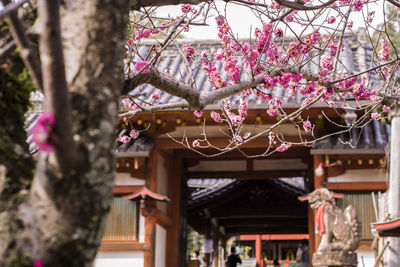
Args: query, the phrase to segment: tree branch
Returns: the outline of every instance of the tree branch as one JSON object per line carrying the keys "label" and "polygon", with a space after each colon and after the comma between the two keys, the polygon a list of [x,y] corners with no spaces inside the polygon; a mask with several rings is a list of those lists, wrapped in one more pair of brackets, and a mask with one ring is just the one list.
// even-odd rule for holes
{"label": "tree branch", "polygon": [[[161,0],[157,1],[147,0],[138,0],[134,8],[139,10],[141,7],[156,6],[174,5],[185,4],[190,4],[195,5],[199,4],[203,2],[209,2],[209,0]],[[297,2],[288,1],[284,0],[274,0],[279,4],[286,7],[294,10],[298,10],[307,11],[320,9],[325,7],[331,4],[337,0],[330,0],[323,4],[316,6],[306,6]],[[241,0],[223,0],[226,2],[236,2],[244,4],[258,6],[263,7],[267,7],[267,5],[260,3],[255,3],[248,1],[248,2]]]}
{"label": "tree branch", "polygon": [[387,0],[387,1],[395,6],[400,8],[400,3],[394,0]]}
{"label": "tree branch", "polygon": [[168,109],[185,108],[189,108],[189,104],[186,100],[178,102],[164,104],[151,106],[149,107],[142,107],[139,109],[119,114],[119,117],[132,117],[138,114],[145,112],[151,112],[164,110]]}
{"label": "tree branch", "polygon": [[38,10],[40,18],[41,27],[40,32],[40,48],[43,71],[43,85],[47,109],[54,114],[56,122],[55,131],[55,139],[56,155],[60,165],[66,172],[73,162],[75,155],[75,145],[72,136],[72,126],[71,117],[70,98],[65,75],[63,49],[61,38],[59,10],[59,0],[43,0],[38,2]]}
{"label": "tree branch", "polygon": [[20,7],[27,2],[29,2],[29,0],[23,0],[19,2],[13,2],[4,7],[1,11],[0,9],[0,19],[1,19],[6,16],[10,13],[16,10]]}
{"label": "tree branch", "polygon": [[199,100],[200,95],[198,91],[195,90],[191,87],[183,83],[176,81],[172,78],[170,78],[154,70],[150,70],[147,74],[138,74],[133,78],[125,81],[124,89],[122,94],[126,94],[134,88],[143,84],[149,84],[167,93],[187,100],[191,108],[196,108],[200,109],[201,107]]}
{"label": "tree branch", "polygon": [[308,11],[312,10],[316,10],[327,7],[329,5],[336,1],[337,0],[330,0],[327,2],[323,4],[316,6],[307,6],[298,2],[295,2],[283,0],[275,0],[275,2],[276,2],[282,6],[295,10]]}
{"label": "tree branch", "polygon": [[[21,57],[30,74],[32,78],[33,83],[38,90],[42,91],[42,77],[41,68],[38,60],[34,54],[31,46],[30,45],[24,29],[21,22],[18,17],[15,10],[7,15],[6,20],[10,28],[10,32],[17,44],[18,49],[19,47]],[[4,6],[8,6],[10,4],[10,0],[1,0]]]}

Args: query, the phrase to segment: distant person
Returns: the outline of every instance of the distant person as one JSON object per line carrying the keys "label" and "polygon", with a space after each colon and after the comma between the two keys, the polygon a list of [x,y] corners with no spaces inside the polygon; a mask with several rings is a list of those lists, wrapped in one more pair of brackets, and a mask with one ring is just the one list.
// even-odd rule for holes
{"label": "distant person", "polygon": [[299,267],[309,267],[309,253],[308,242],[307,240],[303,240],[301,244],[299,246],[296,253],[296,262],[299,263]]}
{"label": "distant person", "polygon": [[226,267],[237,267],[237,263],[243,264],[239,256],[237,254],[236,256],[236,251],[235,247],[231,247],[231,254],[228,256],[227,260]]}
{"label": "distant person", "polygon": [[199,263],[199,267],[204,267],[205,265],[205,263],[203,259],[200,255],[200,254],[199,250],[194,250],[192,254],[192,256],[191,260],[197,260]]}

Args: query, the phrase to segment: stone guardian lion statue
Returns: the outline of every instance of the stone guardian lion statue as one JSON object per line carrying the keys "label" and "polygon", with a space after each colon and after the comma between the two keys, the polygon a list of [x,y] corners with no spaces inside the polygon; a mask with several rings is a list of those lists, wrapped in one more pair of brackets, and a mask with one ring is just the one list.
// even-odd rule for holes
{"label": "stone guardian lion statue", "polygon": [[355,209],[350,205],[343,211],[335,205],[334,198],[342,198],[344,195],[334,193],[325,188],[319,188],[305,196],[299,197],[299,200],[304,201],[308,200],[310,206],[315,212],[315,218],[318,228],[318,232],[321,237],[321,241],[317,252],[342,251],[354,251],[358,248],[360,240],[361,225],[357,217]]}

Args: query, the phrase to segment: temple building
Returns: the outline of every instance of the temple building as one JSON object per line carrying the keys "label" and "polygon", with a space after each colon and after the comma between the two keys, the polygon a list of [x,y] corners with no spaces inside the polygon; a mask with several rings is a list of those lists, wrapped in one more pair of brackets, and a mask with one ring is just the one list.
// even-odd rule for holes
{"label": "temple building", "polygon": [[[338,124],[347,122],[348,118],[359,114],[341,108],[333,109],[322,103],[317,103],[302,113],[314,126],[313,136],[289,123],[285,123],[275,129],[276,142],[271,144],[266,134],[244,144],[239,149],[222,153],[214,147],[225,147],[230,144],[224,133],[228,128],[210,119],[210,112],[221,108],[217,104],[207,108],[199,119],[191,111],[174,109],[156,113],[142,113],[134,117],[127,126],[123,121],[119,126],[121,131],[133,129],[144,130],[138,138],[126,144],[120,143],[116,151],[117,155],[114,198],[101,245],[94,266],[174,267],[185,267],[192,252],[187,250],[187,236],[189,228],[204,236],[204,247],[200,248],[206,259],[212,261],[213,267],[224,266],[223,261],[227,254],[227,240],[234,240],[237,246],[248,247],[247,256],[253,259],[257,266],[268,266],[275,258],[287,266],[294,266],[297,246],[304,240],[308,242],[310,257],[316,249],[320,240],[315,231],[314,215],[312,210],[297,198],[321,186],[345,196],[336,202],[339,207],[345,207],[350,203],[354,206],[363,225],[360,246],[358,250],[359,263],[370,267],[374,262],[374,252],[371,247],[373,238],[369,225],[376,221],[370,192],[385,192],[388,188],[386,149],[390,134],[390,126],[387,121],[371,121],[363,127],[354,127],[351,131],[320,140],[307,147],[304,142],[339,131]],[[278,120],[266,114],[266,103],[253,94],[247,98],[248,113],[243,130],[254,135],[262,132]],[[371,49],[350,38],[345,38],[342,60],[349,70],[358,71],[370,62]],[[180,56],[171,48],[156,67],[179,80],[189,76]],[[160,94],[159,103],[170,103],[180,99],[160,91],[149,85],[144,85],[132,90],[131,95],[141,95],[144,102],[150,101],[154,91]],[[289,96],[289,91],[279,87],[271,91],[271,95],[281,97],[283,110],[288,113],[295,111],[301,104],[301,98]],[[198,90],[213,90],[203,70],[195,69],[192,74]],[[191,44],[198,51],[210,49],[220,41],[196,41]],[[203,138],[205,132],[207,139],[199,148],[189,149],[182,144],[192,144],[194,140]],[[268,153],[281,145],[283,141],[295,143],[291,148],[283,152]],[[233,110],[238,108],[240,96],[231,96],[230,100]],[[145,55],[152,46],[144,42],[138,54]],[[317,68],[310,62],[309,70],[313,72]],[[27,123],[34,121],[35,114],[31,114]],[[217,67],[226,76],[220,63]],[[188,40],[177,40],[182,44]]]}

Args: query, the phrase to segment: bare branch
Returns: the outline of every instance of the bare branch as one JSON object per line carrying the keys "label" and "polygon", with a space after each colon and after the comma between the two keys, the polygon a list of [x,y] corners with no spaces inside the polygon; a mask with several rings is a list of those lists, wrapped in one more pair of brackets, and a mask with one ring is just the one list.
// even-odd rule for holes
{"label": "bare branch", "polygon": [[[40,65],[38,60],[36,56],[34,55],[33,50],[29,43],[29,40],[26,34],[21,22],[18,17],[15,10],[7,15],[6,21],[9,25],[11,34],[16,42],[19,49],[21,57],[31,76],[32,76],[32,80],[35,86],[38,90],[42,91],[42,75]],[[5,6],[10,4],[10,0],[0,0]]]}
{"label": "bare branch", "polygon": [[283,0],[276,0],[274,1],[281,5],[291,9],[296,10],[308,11],[321,9],[326,7],[335,2],[337,0],[330,0],[327,2],[323,4],[316,6],[307,6],[298,2],[295,2]]}
{"label": "bare branch", "polygon": [[132,117],[141,113],[148,112],[160,111],[168,109],[168,110],[173,109],[182,108],[189,108],[189,103],[186,101],[180,101],[182,102],[168,103],[169,104],[156,105],[148,107],[140,107],[142,108],[136,110],[130,111],[123,113],[120,114],[119,117]]}
{"label": "bare branch", "polygon": [[398,1],[394,0],[387,0],[387,1],[395,6],[400,8],[400,3]]}
{"label": "bare branch", "polygon": [[1,11],[0,9],[0,19],[2,19],[10,13],[16,10],[20,7],[27,2],[29,2],[29,0],[23,0],[19,2],[13,2],[4,7]]}
{"label": "bare branch", "polygon": [[123,90],[123,94],[128,93],[131,89],[143,84],[148,84],[152,85],[157,88],[161,89],[163,91],[172,95],[180,97],[188,101],[190,107],[196,108],[200,108],[199,97],[199,93],[191,87],[183,83],[179,82],[160,73],[151,69],[148,73],[136,75],[133,79],[130,79],[125,82],[125,85]]}
{"label": "bare branch", "polygon": [[38,8],[41,26],[40,33],[40,48],[43,71],[43,85],[47,109],[54,114],[56,120],[55,137],[56,154],[60,164],[66,170],[73,162],[75,155],[75,145],[72,136],[72,127],[70,101],[69,93],[66,80],[62,41],[61,40],[59,8],[59,0],[44,0],[39,2]]}

